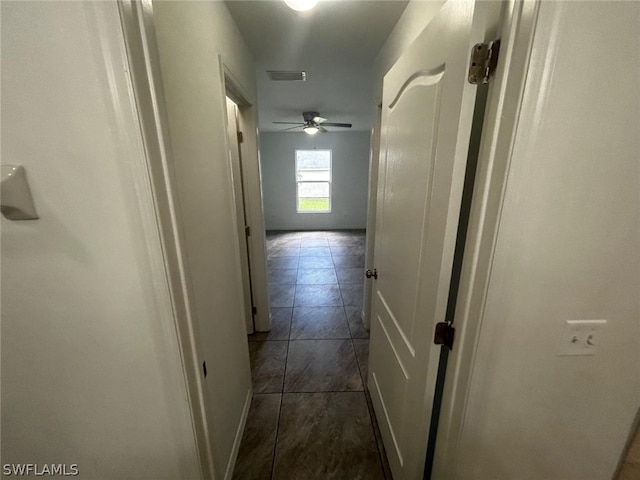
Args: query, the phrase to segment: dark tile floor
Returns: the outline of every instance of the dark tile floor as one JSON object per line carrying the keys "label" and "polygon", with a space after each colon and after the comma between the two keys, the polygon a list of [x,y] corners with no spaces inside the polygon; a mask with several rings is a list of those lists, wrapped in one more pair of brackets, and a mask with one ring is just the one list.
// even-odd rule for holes
{"label": "dark tile floor", "polygon": [[365,231],[328,231],[324,232],[267,232],[268,276],[272,314],[272,331],[249,336],[249,345],[254,395],[234,474],[234,479],[391,479],[366,386],[368,350],[368,333],[361,320],[364,273]]}
{"label": "dark tile floor", "polygon": [[636,480],[640,479],[640,425],[637,425],[634,437],[630,443],[624,461],[621,466],[616,478],[618,480]]}

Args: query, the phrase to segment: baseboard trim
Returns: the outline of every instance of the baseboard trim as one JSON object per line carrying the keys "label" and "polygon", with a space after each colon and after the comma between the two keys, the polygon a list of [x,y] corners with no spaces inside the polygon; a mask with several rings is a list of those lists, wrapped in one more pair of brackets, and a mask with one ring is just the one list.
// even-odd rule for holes
{"label": "baseboard trim", "polygon": [[371,329],[371,318],[367,321],[365,312],[364,307],[363,310],[361,312],[361,320],[366,331],[370,333]]}
{"label": "baseboard trim", "polygon": [[243,435],[251,403],[253,393],[251,388],[249,388],[246,396],[242,414],[237,430],[233,446],[227,466],[224,478],[226,480],[231,480],[233,473]]}
{"label": "baseboard trim", "polygon": [[289,231],[293,232],[310,231],[329,231],[352,230],[366,230],[366,226],[359,225],[357,226],[329,226],[323,227],[296,226],[272,226],[266,227],[266,232],[273,231]]}

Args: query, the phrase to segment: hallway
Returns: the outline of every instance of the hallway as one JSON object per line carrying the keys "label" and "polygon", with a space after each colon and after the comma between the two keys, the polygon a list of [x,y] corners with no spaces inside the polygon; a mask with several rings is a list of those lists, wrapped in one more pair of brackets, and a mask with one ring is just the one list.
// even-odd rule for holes
{"label": "hallway", "polygon": [[249,335],[249,345],[254,395],[236,465],[234,479],[310,479],[314,478],[375,479],[390,478],[387,466],[383,467],[384,454],[368,395],[364,389],[367,377],[368,333],[361,320],[364,271],[365,231],[329,231],[325,232],[267,232],[267,246],[270,299],[273,327],[270,332]]}

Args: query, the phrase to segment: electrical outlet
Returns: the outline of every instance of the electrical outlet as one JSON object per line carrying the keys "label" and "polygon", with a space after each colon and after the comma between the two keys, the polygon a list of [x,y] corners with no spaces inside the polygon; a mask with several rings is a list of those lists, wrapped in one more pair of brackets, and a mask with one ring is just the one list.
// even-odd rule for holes
{"label": "electrical outlet", "polygon": [[607,320],[567,320],[564,324],[557,355],[559,356],[580,355],[594,355],[600,342],[601,330],[606,324]]}

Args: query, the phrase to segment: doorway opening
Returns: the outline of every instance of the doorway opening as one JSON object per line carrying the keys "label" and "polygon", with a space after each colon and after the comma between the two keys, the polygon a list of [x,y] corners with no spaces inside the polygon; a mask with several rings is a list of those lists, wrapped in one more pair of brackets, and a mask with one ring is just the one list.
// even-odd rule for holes
{"label": "doorway opening", "polygon": [[267,283],[265,233],[262,198],[261,170],[259,159],[257,131],[257,113],[255,105],[249,99],[231,73],[224,69],[226,119],[229,159],[231,167],[236,215],[238,253],[241,261],[244,306],[245,312],[244,318],[247,334],[271,330],[271,321]]}
{"label": "doorway opening", "polygon": [[[370,131],[324,131],[312,136],[302,132],[267,131],[260,134],[260,153],[266,232],[267,267],[272,327],[269,332],[257,332],[248,338],[254,395],[236,465],[238,478],[286,478],[296,476],[309,469],[310,477],[335,461],[339,475],[356,477],[365,471],[367,478],[390,478],[386,458],[377,430],[377,423],[366,387],[369,334],[362,320],[365,274],[365,256],[371,138]],[[354,428],[350,445],[335,440],[335,428]],[[314,433],[298,428],[301,419]],[[300,456],[296,445],[306,444]]]}
{"label": "doorway opening", "polygon": [[238,126],[238,106],[228,95],[226,99],[227,117],[227,131],[229,143],[229,153],[232,169],[237,221],[241,267],[245,313],[245,321],[247,333],[251,334],[255,331],[254,310],[254,298],[251,276],[251,260],[249,254],[249,242],[250,228],[247,214],[245,185],[240,147],[243,140],[243,135]]}
{"label": "doorway opening", "polygon": [[[272,328],[271,332],[249,335],[249,345],[254,395],[235,469],[238,478],[289,478],[308,471],[309,477],[333,464],[340,477],[390,478],[386,457],[377,429],[377,422],[366,387],[369,334],[362,322],[364,271],[365,229],[321,231],[267,231],[268,277],[271,296]],[[348,445],[334,440],[335,431],[349,430],[352,440]],[[302,456],[299,447],[305,445]]]}

